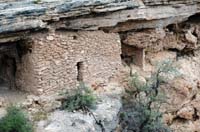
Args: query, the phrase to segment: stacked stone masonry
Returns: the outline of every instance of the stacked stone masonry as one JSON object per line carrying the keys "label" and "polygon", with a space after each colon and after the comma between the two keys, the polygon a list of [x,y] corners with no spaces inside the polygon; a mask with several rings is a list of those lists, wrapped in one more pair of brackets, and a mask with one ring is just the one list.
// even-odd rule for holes
{"label": "stacked stone masonry", "polygon": [[[41,93],[45,94],[50,93],[57,92],[64,89],[74,88],[79,81],[84,81],[86,84],[104,83],[113,77],[120,70],[121,66],[121,60],[120,56],[121,52],[121,48],[119,35],[114,33],[108,34],[101,31],[95,31],[91,32],[85,31],[75,32],[58,31],[51,33],[38,33],[31,36],[31,42],[32,47],[30,52],[22,56],[22,62],[18,65],[17,76],[17,84],[22,90],[29,91],[36,93]],[[82,80],[80,80],[78,76],[82,76]],[[78,64],[82,63],[80,68]]]}

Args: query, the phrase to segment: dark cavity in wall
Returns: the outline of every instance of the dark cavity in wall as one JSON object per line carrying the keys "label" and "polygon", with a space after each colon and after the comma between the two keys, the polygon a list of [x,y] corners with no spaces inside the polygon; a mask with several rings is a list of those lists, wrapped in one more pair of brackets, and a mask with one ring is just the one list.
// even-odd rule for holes
{"label": "dark cavity in wall", "polygon": [[189,17],[188,21],[194,23],[200,23],[200,18],[199,20],[200,16],[200,13],[198,13],[194,15]]}
{"label": "dark cavity in wall", "polygon": [[[166,28],[168,32],[173,33],[174,37],[175,35],[177,40],[177,44],[186,44],[186,46],[182,49],[169,49],[169,50],[177,52],[177,57],[186,56],[187,56],[191,57],[196,55],[196,50],[198,50],[199,44],[198,45],[200,38],[200,20],[200,14],[198,13],[189,17],[188,20],[180,23],[172,24],[168,25]],[[185,36],[188,32],[192,33],[190,34],[197,38],[197,44],[196,44],[189,42],[188,41]]]}
{"label": "dark cavity in wall", "polygon": [[135,47],[133,46],[128,45],[124,44],[122,44],[122,52],[121,57],[123,62],[129,66],[132,64],[136,65],[142,68],[144,67],[145,56],[144,49]]}
{"label": "dark cavity in wall", "polygon": [[[194,24],[200,24],[200,18],[199,20],[200,16],[200,13],[197,13],[197,14],[190,16],[187,21],[183,21],[185,22],[171,24],[166,27],[170,32],[178,33],[182,33],[192,28],[193,26],[194,28]],[[197,36],[194,34],[193,34],[193,35]]]}
{"label": "dark cavity in wall", "polygon": [[17,49],[17,43],[7,43],[3,44],[0,44],[0,89],[16,89],[15,78],[16,71],[17,67],[17,63],[21,62],[20,61]]}
{"label": "dark cavity in wall", "polygon": [[78,81],[82,82],[83,80],[84,66],[83,62],[78,62],[77,65],[77,73],[78,71],[77,76],[77,81]]}
{"label": "dark cavity in wall", "polygon": [[20,59],[23,55],[29,54],[27,53],[32,53],[32,44],[33,42],[29,40],[22,40],[17,42],[17,48],[16,46],[18,53]]}
{"label": "dark cavity in wall", "polygon": [[0,90],[4,90],[2,89],[8,90],[12,90],[21,89],[16,87],[16,71],[18,66],[21,62],[21,57],[29,52],[31,53],[31,49],[29,45],[28,41],[22,40],[21,40],[14,42],[0,43]]}

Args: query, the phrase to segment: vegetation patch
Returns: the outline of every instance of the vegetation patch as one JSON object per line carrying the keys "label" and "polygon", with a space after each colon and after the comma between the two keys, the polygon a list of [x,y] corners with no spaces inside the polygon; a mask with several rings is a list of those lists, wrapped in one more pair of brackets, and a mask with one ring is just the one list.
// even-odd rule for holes
{"label": "vegetation patch", "polygon": [[37,0],[33,1],[34,4],[38,4],[42,2],[42,0]]}
{"label": "vegetation patch", "polygon": [[11,106],[7,108],[7,113],[4,117],[0,119],[0,132],[33,132],[33,128],[31,123],[26,116],[22,111],[20,108],[13,106]]}
{"label": "vegetation patch", "polygon": [[137,74],[131,76],[131,78],[129,84],[130,90],[127,90],[126,94],[123,99],[123,109],[120,115],[120,122],[122,129],[122,131],[145,132],[170,132],[172,131],[169,127],[164,124],[162,120],[162,116],[163,114],[159,111],[160,109],[161,104],[164,103],[166,98],[163,93],[159,90],[160,86],[162,83],[166,83],[167,78],[174,73],[175,77],[178,73],[176,69],[173,65],[171,61],[165,61],[159,64],[158,65],[156,71],[152,74],[150,78],[147,79],[146,82],[141,82],[139,79]]}
{"label": "vegetation patch", "polygon": [[[96,98],[92,91],[83,83],[79,83],[81,84],[76,88],[74,92],[70,92],[70,93],[68,92],[64,94],[65,98],[62,102],[62,108],[60,109],[65,109],[69,111],[80,110],[87,111],[88,108],[95,108],[96,104]],[[74,94],[71,94],[72,93]]]}

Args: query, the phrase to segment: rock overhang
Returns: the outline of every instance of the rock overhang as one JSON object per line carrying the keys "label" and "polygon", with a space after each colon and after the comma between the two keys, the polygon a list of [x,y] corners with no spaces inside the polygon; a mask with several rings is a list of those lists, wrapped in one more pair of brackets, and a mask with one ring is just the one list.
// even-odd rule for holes
{"label": "rock overhang", "polygon": [[[124,0],[126,1],[118,0],[56,0],[24,0],[20,1],[5,1],[0,3],[0,34],[23,31],[44,29],[49,28],[49,23],[56,23],[54,28],[61,28],[73,30],[98,30],[105,27],[114,27],[121,23],[129,21],[147,21],[167,19],[170,21],[166,24],[176,23],[177,22],[176,18],[182,18],[178,20],[184,21],[190,16],[200,12],[199,8],[200,2],[197,0],[177,0],[173,1],[159,0],[150,1],[146,0],[145,1],[137,0]],[[160,21],[157,25],[161,24],[162,25]]]}

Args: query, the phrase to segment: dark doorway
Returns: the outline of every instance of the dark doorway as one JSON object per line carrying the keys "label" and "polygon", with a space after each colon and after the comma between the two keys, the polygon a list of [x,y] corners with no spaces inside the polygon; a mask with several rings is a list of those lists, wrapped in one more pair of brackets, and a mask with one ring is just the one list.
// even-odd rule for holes
{"label": "dark doorway", "polygon": [[136,65],[142,68],[144,67],[145,56],[144,49],[140,48],[137,48],[133,46],[122,44],[122,52],[121,56],[123,63],[124,61],[126,65],[130,66],[132,64]]}
{"label": "dark doorway", "polygon": [[77,65],[77,73],[78,71],[77,76],[77,81],[81,81],[79,82],[83,81],[83,78],[84,66],[83,62],[78,62]]}
{"label": "dark doorway", "polygon": [[13,44],[8,43],[4,44],[0,44],[0,89],[5,89],[12,90],[16,89],[15,77],[16,69],[16,64],[19,60],[16,44]]}

